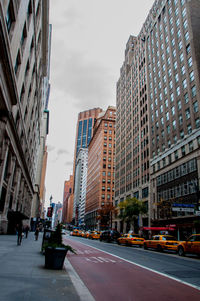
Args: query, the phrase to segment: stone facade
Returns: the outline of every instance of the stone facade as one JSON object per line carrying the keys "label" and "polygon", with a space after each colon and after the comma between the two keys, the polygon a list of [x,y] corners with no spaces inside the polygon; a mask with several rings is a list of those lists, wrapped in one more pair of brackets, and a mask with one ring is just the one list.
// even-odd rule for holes
{"label": "stone facade", "polygon": [[40,131],[43,108],[42,101],[42,81],[47,73],[48,34],[49,28],[48,24],[49,4],[48,0],[43,1],[33,0],[28,1],[24,0],[18,1],[6,0],[0,2],[0,54],[1,52],[0,62],[0,157],[0,233],[13,232],[16,224],[22,219],[29,219],[31,215],[31,210],[33,198],[35,194],[39,195],[39,188],[35,186],[36,180],[39,146],[40,148]]}

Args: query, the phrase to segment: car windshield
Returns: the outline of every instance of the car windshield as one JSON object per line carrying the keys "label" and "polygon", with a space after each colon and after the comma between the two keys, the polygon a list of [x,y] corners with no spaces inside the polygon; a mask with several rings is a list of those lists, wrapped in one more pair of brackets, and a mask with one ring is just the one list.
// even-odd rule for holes
{"label": "car windshield", "polygon": [[176,241],[177,239],[173,236],[163,236],[164,237],[161,239],[166,240]]}

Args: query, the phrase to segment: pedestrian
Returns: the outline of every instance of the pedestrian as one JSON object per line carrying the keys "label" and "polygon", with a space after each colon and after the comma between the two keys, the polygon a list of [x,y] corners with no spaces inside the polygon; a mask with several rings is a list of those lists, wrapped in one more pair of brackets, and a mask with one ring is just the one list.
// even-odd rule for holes
{"label": "pedestrian", "polygon": [[38,240],[39,232],[39,227],[37,225],[35,232],[35,240]]}
{"label": "pedestrian", "polygon": [[25,236],[27,239],[29,231],[29,227],[30,226],[26,225],[25,230],[25,235],[27,236]]}
{"label": "pedestrian", "polygon": [[21,245],[22,239],[22,237],[23,229],[21,221],[18,225],[17,223],[16,229],[17,233],[17,245]]}

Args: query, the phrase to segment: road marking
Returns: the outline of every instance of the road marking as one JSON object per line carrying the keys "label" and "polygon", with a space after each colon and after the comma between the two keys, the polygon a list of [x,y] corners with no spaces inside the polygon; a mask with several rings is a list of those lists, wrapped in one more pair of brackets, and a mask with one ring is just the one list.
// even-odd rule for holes
{"label": "road marking", "polygon": [[147,270],[157,274],[165,277],[176,281],[178,282],[186,285],[196,289],[199,290],[200,290],[200,287],[186,282],[172,276],[167,275],[163,273],[152,269],[147,267],[133,262],[128,260],[121,257],[108,252],[92,246],[88,245],[84,243],[80,242],[82,244],[102,252],[110,255],[120,259],[121,260],[132,264]]}
{"label": "road marking", "polygon": [[117,261],[107,258],[99,257],[85,257],[85,260],[91,262],[96,263],[100,263],[98,262],[103,263],[116,263]]}

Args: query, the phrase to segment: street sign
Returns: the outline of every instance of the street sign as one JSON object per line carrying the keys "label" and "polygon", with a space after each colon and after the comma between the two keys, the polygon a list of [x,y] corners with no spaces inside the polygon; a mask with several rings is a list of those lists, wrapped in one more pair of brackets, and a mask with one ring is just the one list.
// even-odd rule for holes
{"label": "street sign", "polygon": [[194,212],[194,208],[190,208],[176,207],[172,207],[172,211],[183,212]]}

